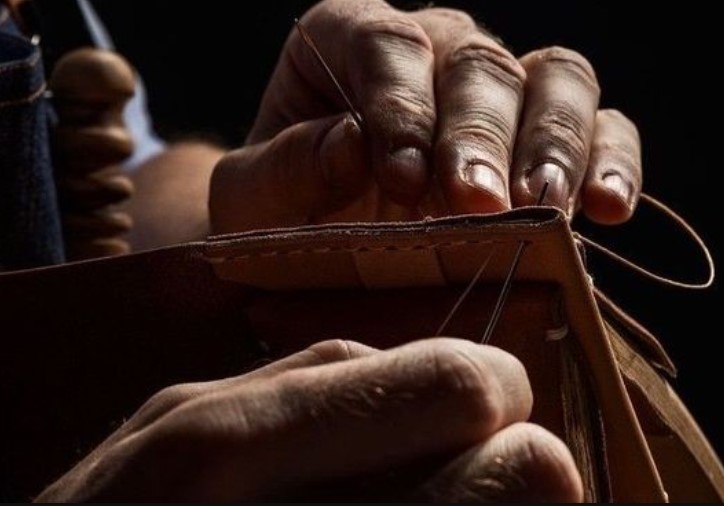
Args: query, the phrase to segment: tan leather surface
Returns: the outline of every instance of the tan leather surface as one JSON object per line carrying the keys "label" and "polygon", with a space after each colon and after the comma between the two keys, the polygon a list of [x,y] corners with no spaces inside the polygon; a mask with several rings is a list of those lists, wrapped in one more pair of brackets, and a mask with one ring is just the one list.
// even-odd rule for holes
{"label": "tan leather surface", "polygon": [[[335,337],[358,339],[381,347],[433,335],[464,286],[496,243],[494,255],[481,283],[451,322],[446,334],[479,340],[518,241],[528,241],[517,280],[492,342],[515,353],[527,364],[536,395],[535,418],[563,436],[567,434],[561,391],[561,349],[580,357],[580,377],[589,378],[602,415],[604,435],[593,443],[599,447],[600,468],[609,472],[614,501],[662,501],[664,494],[645,439],[626,390],[594,298],[565,219],[552,209],[532,209],[488,217],[464,217],[411,224],[334,226],[244,234],[129,256],[0,275],[0,313],[4,350],[0,357],[0,401],[10,414],[1,436],[0,487],[4,498],[23,499],[37,492],[101,439],[155,391],[170,384],[238,374],[259,364],[259,359],[279,356],[318,340]],[[605,499],[606,483],[599,484]],[[656,449],[658,457],[670,454]]]}
{"label": "tan leather surface", "polygon": [[623,339],[628,340],[629,345],[635,349],[637,354],[647,361],[651,366],[664,373],[670,378],[676,378],[678,372],[676,366],[668,355],[659,341],[649,331],[627,314],[603,293],[599,290],[595,290],[595,296],[600,310],[606,320],[625,331],[618,335]]}
{"label": "tan leather surface", "polygon": [[613,327],[608,326],[616,356],[641,423],[671,502],[721,502],[724,497],[724,467],[692,417],[677,395],[666,381]]}

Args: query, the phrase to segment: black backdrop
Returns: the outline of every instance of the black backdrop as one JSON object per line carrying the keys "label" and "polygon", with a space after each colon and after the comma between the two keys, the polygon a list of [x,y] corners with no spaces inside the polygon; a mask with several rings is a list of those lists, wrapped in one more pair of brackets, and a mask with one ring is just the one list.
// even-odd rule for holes
{"label": "black backdrop", "polygon": [[[720,164],[719,84],[711,73],[717,68],[718,51],[715,42],[720,32],[714,13],[691,3],[672,3],[670,8],[643,9],[632,2],[570,1],[528,2],[457,0],[438,4],[465,8],[502,37],[517,55],[545,45],[561,44],[583,52],[596,67],[603,90],[602,105],[623,110],[639,125],[644,143],[645,189],[677,208],[702,233],[719,260],[722,243],[716,216],[721,199],[719,187],[713,180]],[[300,0],[246,0],[242,2],[215,0],[194,3],[164,0],[149,2],[96,2],[120,49],[147,79],[151,106],[159,130],[166,136],[212,135],[231,145],[240,142],[253,120],[259,99],[293,20],[315,2]],[[719,352],[717,318],[721,309],[719,286],[705,292],[687,292],[655,285],[595,257],[591,268],[598,284],[662,339],[681,372],[675,385],[721,454],[724,447],[719,409],[722,363]],[[645,264],[678,276],[703,276],[696,251],[682,234],[652,213],[642,209],[634,223],[609,233],[581,221],[575,226]],[[410,2],[395,2],[402,6],[416,6]]]}

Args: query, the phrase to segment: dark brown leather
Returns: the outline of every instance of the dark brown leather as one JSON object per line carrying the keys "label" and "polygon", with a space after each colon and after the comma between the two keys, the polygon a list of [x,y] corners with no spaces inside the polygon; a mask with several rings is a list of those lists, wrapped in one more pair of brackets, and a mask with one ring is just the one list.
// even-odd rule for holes
{"label": "dark brown leather", "polygon": [[243,309],[250,292],[243,286],[218,280],[203,256],[203,244],[189,244],[180,247],[53,268],[0,275],[0,337],[4,346],[0,358],[0,401],[4,413],[0,435],[0,488],[3,500],[24,500],[36,494],[109,434],[157,390],[174,383],[236,375],[251,367],[262,353],[254,346]]}
{"label": "dark brown leather", "polygon": [[[489,267],[448,328],[445,334],[479,340],[500,289],[500,283],[521,240],[527,243],[513,290],[491,343],[515,353],[527,366],[536,398],[533,419],[566,439],[583,471],[589,499],[625,501],[664,501],[667,489],[672,500],[721,500],[724,496],[722,465],[665,381],[673,366],[652,335],[641,332],[609,303],[597,300],[563,215],[551,209],[535,208],[491,216],[471,216],[402,224],[335,225],[241,234],[146,253],[45,269],[0,275],[0,313],[5,351],[0,357],[0,400],[7,409],[7,429],[2,431],[2,498],[27,499],[64,471],[158,389],[171,384],[238,374],[269,358],[285,355],[319,340],[342,337],[384,347],[433,335],[459,295],[494,247]],[[605,306],[607,324],[598,310]]]}

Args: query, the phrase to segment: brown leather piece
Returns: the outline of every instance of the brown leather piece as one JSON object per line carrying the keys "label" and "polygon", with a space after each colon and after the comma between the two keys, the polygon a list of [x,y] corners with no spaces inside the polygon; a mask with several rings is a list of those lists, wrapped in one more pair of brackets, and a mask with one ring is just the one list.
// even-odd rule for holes
{"label": "brown leather piece", "polygon": [[595,296],[601,312],[609,323],[621,330],[620,336],[636,349],[638,354],[647,360],[652,366],[665,373],[670,378],[676,378],[678,372],[676,366],[666,352],[662,345],[648,330],[626,313],[602,292],[596,288]]}
{"label": "brown leather piece", "polygon": [[609,326],[609,332],[617,359],[646,437],[656,461],[670,500],[674,502],[721,502],[724,495],[724,469],[713,449],[699,429],[691,415],[668,383],[650,364],[640,356],[616,330]]}
{"label": "brown leather piece", "polygon": [[[482,280],[500,284],[510,266],[514,253],[521,241],[528,243],[518,271],[518,280],[556,283],[562,289],[564,311],[573,334],[577,335],[593,380],[593,388],[602,410],[613,499],[617,501],[662,501],[665,497],[660,480],[617,368],[589,282],[564,215],[551,208],[525,208],[498,215],[466,216],[412,223],[338,225],[303,227],[274,234],[252,232],[232,237],[211,238],[206,253],[221,278],[273,290],[289,290],[307,288],[369,288],[372,275],[359,269],[357,257],[372,252],[387,253],[380,257],[395,263],[398,286],[406,286],[418,276],[422,262],[428,262],[433,250],[446,283],[460,284],[472,279],[493,246],[495,251]],[[382,289],[394,286],[386,276]],[[416,253],[419,261],[410,261]]]}
{"label": "brown leather piece", "polygon": [[202,244],[189,245],[133,255],[0,275],[0,315],[3,350],[0,354],[0,401],[4,414],[0,436],[0,495],[3,500],[28,500],[73,466],[84,455],[106,437],[160,388],[181,382],[207,380],[241,374],[254,366],[263,355],[251,339],[243,309],[249,290],[238,284],[221,282],[201,255]]}
{"label": "brown leather piece", "polygon": [[[671,475],[668,457],[699,451],[703,438],[666,450],[655,438],[663,434],[698,432],[691,418],[667,415],[631,399],[631,381],[614,350],[564,217],[552,209],[531,209],[498,215],[462,217],[407,224],[337,225],[241,234],[134,255],[0,275],[0,315],[3,321],[4,352],[0,356],[0,401],[9,413],[2,435],[3,458],[0,462],[0,488],[4,499],[27,499],[72,465],[156,390],[171,384],[237,375],[267,359],[289,353],[326,338],[348,338],[383,347],[433,335],[468,281],[494,248],[489,267],[444,333],[479,341],[517,244],[528,242],[511,295],[491,342],[516,354],[527,366],[536,397],[534,419],[571,442],[571,418],[577,396],[587,397],[589,431],[576,432],[586,437],[596,469],[588,473],[592,498],[626,501],[664,501],[661,479]],[[722,468],[715,456],[708,460],[694,459],[687,472],[700,477],[703,465]],[[661,386],[666,380],[629,346]],[[565,355],[575,362],[577,375],[565,375]],[[572,390],[571,377],[583,378],[591,386]],[[687,495],[679,489],[671,498]]]}

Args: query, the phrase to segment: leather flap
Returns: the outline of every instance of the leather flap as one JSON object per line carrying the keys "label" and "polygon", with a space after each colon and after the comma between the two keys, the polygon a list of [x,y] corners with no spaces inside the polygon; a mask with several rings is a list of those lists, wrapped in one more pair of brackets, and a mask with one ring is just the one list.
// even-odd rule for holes
{"label": "leather flap", "polygon": [[[518,242],[524,239],[531,249],[524,257],[537,257],[553,235],[566,228],[564,216],[553,209],[539,208],[521,210],[495,215],[473,215],[416,222],[327,225],[244,233],[210,238],[204,254],[220,278],[264,289],[285,290],[327,288],[380,288],[434,286],[464,283],[472,278],[492,250],[493,254],[484,279],[499,279],[507,269]],[[557,281],[555,273],[536,268],[533,261],[521,263],[521,277],[526,280]]]}
{"label": "leather flap", "polygon": [[717,455],[685,406],[662,375],[644,359],[616,329],[608,328],[615,354],[633,402],[669,497],[672,502],[721,502],[724,497],[724,468]]}
{"label": "leather flap", "polygon": [[615,326],[621,336],[629,341],[640,355],[648,361],[650,365],[663,372],[670,378],[675,378],[678,372],[676,366],[656,337],[638,322],[631,317],[599,290],[595,290],[596,299],[600,309],[608,322]]}

